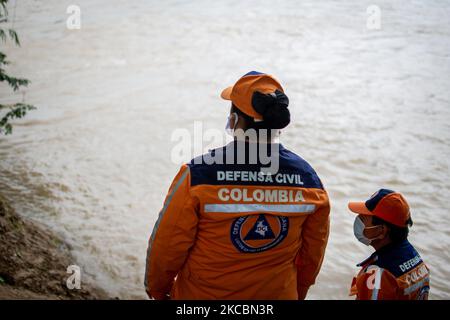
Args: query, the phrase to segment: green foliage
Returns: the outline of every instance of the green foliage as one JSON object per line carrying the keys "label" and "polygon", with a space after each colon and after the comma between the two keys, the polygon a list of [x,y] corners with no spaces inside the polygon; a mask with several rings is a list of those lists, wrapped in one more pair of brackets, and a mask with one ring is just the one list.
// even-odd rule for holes
{"label": "green foliage", "polygon": [[[11,134],[13,128],[10,120],[17,119],[24,117],[28,111],[35,109],[35,107],[31,105],[23,103],[5,104],[0,104],[0,134]],[[23,78],[17,78],[7,74],[5,68],[10,62],[6,59],[7,55],[0,51],[0,83],[5,83],[15,92],[21,88],[29,85],[30,81]],[[9,39],[16,45],[20,46],[19,38],[16,32],[12,29],[3,27],[8,21],[8,15],[7,4],[8,0],[0,0],[0,43],[5,42]]]}

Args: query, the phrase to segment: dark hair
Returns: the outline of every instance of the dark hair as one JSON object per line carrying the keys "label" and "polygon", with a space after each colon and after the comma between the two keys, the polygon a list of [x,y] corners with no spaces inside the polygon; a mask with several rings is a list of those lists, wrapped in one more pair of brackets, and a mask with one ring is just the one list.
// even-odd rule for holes
{"label": "dark hair", "polygon": [[273,93],[266,94],[256,91],[254,92],[252,98],[252,105],[256,112],[262,115],[263,121],[256,121],[250,116],[246,114],[233,104],[232,108],[232,112],[235,112],[245,119],[247,129],[256,129],[254,130],[263,129],[281,129],[287,126],[290,122],[290,113],[288,109],[289,101],[288,97],[282,92],[277,90]]}
{"label": "dark hair", "polygon": [[407,239],[409,232],[409,227],[407,226],[412,226],[413,222],[411,218],[408,219],[406,227],[399,227],[375,216],[372,216],[372,224],[375,225],[386,225],[389,229],[389,237],[392,242],[395,243],[401,242]]}

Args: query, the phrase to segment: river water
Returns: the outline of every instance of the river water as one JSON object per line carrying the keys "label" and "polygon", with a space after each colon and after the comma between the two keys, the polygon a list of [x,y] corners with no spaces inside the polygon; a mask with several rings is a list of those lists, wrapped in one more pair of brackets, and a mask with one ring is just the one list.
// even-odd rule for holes
{"label": "river water", "polygon": [[292,123],[281,135],[282,143],[309,161],[320,175],[329,192],[332,203],[332,230],[323,268],[309,297],[313,299],[345,299],[356,265],[372,251],[355,241],[352,231],[353,217],[346,208],[347,201],[365,199],[380,187],[398,190],[409,199],[415,223],[410,238],[432,270],[432,299],[449,299],[450,261],[450,229],[448,222],[450,135],[450,1],[376,1],[381,13],[380,29],[367,28],[369,1],[353,0],[344,4],[331,1],[162,1],[76,0],[81,12],[81,30],[71,30],[66,27],[67,7],[75,3],[64,0],[10,1],[10,12],[22,42],[22,48],[2,47],[14,63],[7,69],[13,74],[28,77],[32,82],[30,87],[13,95],[4,86],[0,87],[1,102],[26,101],[39,107],[18,123],[12,136],[0,137],[0,190],[21,214],[46,225],[66,239],[87,281],[97,284],[119,298],[144,298],[143,278],[147,241],[170,183],[180,164],[170,158],[176,141],[170,140],[174,131],[183,128],[194,134],[196,120],[206,128],[224,129],[229,105],[218,97],[221,90],[249,70],[260,70],[276,75],[282,82],[290,99]]}

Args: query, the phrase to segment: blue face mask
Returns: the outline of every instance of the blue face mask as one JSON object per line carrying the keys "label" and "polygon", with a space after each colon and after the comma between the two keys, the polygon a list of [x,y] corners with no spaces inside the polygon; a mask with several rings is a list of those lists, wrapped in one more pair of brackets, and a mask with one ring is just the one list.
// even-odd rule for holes
{"label": "blue face mask", "polygon": [[378,237],[376,237],[371,239],[367,238],[364,234],[364,230],[366,229],[370,229],[380,227],[378,226],[366,227],[363,222],[359,216],[358,215],[355,219],[353,227],[355,236],[358,240],[359,241],[367,246],[371,244],[373,240],[378,239]]}
{"label": "blue face mask", "polygon": [[[238,120],[238,114],[234,112],[228,116],[228,119],[225,128],[226,132],[231,136],[234,136],[234,130],[237,124]],[[231,118],[233,118],[234,123],[233,128],[231,128]]]}

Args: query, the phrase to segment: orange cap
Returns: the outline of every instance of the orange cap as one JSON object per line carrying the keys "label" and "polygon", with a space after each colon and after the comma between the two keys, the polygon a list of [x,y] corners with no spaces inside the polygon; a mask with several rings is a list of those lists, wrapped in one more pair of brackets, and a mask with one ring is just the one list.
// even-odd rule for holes
{"label": "orange cap", "polygon": [[381,189],[371,196],[371,198],[364,202],[351,202],[347,205],[351,211],[358,214],[376,216],[383,220],[399,227],[404,227],[408,226],[408,221],[410,218],[410,208],[405,198],[399,193],[386,189]]}
{"label": "orange cap", "polygon": [[221,92],[221,97],[226,100],[231,100],[236,107],[244,113],[257,120],[262,120],[262,115],[256,112],[252,105],[252,97],[254,92],[257,91],[266,94],[275,92],[277,90],[284,91],[281,85],[273,76],[255,71],[251,71],[243,76],[232,86],[228,87]]}

